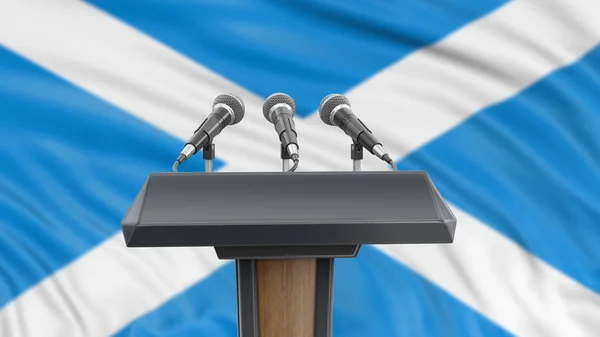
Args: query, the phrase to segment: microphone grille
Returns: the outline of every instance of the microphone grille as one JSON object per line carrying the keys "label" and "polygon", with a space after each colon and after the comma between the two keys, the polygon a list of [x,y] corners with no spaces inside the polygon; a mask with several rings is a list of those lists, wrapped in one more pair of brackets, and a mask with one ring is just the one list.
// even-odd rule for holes
{"label": "microphone grille", "polygon": [[217,104],[224,104],[228,106],[233,110],[234,114],[234,119],[231,125],[237,124],[243,119],[245,112],[245,107],[243,101],[237,96],[233,94],[229,93],[230,94],[222,94],[216,97],[213,102],[213,107]]}
{"label": "microphone grille", "polygon": [[350,102],[345,96],[338,94],[330,94],[323,99],[320,104],[319,109],[319,113],[321,118],[324,123],[329,125],[333,125],[331,121],[331,114],[334,109],[338,106],[344,104],[350,106]]}
{"label": "microphone grille", "polygon": [[269,112],[271,108],[277,104],[283,103],[289,105],[292,110],[292,118],[294,115],[296,110],[296,106],[294,101],[289,95],[282,93],[275,93],[267,97],[263,105],[263,112],[264,116],[270,123],[274,122],[270,120]]}

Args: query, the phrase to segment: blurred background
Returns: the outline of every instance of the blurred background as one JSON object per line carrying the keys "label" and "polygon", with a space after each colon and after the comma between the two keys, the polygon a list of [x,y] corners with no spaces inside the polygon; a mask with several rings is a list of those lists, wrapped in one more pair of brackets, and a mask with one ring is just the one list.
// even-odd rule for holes
{"label": "blurred background", "polygon": [[[271,124],[265,120],[260,109],[265,98],[276,91],[293,96],[297,106],[296,121],[302,158],[298,171],[351,170],[350,140],[341,130],[324,124],[316,112],[321,99],[332,92],[347,95],[354,111],[382,142],[402,170],[426,170],[459,219],[455,241],[452,245],[364,246],[357,258],[336,260],[333,336],[597,336],[600,330],[600,31],[599,1],[519,0],[267,1],[67,0],[0,0],[0,336],[237,336],[234,264],[219,261],[211,248],[126,249],[120,230],[120,221],[150,172],[168,172],[186,140],[210,112],[214,97],[230,92],[241,96],[247,106],[245,120],[225,130],[216,140],[216,171],[280,171],[279,142]],[[202,157],[198,155],[180,165],[180,171],[203,171]],[[363,170],[389,170],[386,164],[366,153]]]}

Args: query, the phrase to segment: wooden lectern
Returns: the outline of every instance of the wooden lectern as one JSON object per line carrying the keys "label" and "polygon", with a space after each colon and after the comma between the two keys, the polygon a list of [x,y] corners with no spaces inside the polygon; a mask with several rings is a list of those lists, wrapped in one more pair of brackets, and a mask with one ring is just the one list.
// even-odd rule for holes
{"label": "wooden lectern", "polygon": [[238,333],[240,337],[330,337],[331,333],[334,258],[348,258],[357,256],[361,244],[395,244],[452,243],[457,221],[425,172],[419,171],[386,172],[214,173],[167,173],[151,174],[122,221],[122,229],[127,247],[214,246],[219,259],[236,260],[238,315]]}

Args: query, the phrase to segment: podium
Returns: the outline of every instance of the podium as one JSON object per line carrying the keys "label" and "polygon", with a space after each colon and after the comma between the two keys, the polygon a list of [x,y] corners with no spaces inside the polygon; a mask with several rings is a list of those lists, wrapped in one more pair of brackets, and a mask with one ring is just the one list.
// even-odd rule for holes
{"label": "podium", "polygon": [[355,258],[362,244],[440,244],[453,242],[456,220],[425,171],[392,171],[388,172],[328,172],[210,173],[156,173],[149,176],[121,223],[126,246],[134,247],[213,246],[218,259],[236,260],[238,335],[242,337],[299,336],[322,337],[331,336],[334,258]]}

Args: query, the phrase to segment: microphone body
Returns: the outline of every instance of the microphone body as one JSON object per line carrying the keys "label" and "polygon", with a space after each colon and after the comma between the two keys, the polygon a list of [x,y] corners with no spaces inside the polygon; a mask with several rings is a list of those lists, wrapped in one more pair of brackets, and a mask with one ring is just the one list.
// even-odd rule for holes
{"label": "microphone body", "polygon": [[282,93],[275,93],[267,98],[263,106],[263,113],[266,119],[273,124],[281,143],[293,160],[297,162],[299,158],[299,149],[297,137],[297,134],[293,117],[295,113],[295,103],[291,97]]}
{"label": "microphone body", "polygon": [[213,107],[213,111],[194,132],[187,142],[182,152],[186,157],[186,159],[197,152],[212,141],[226,126],[230,125],[233,120],[233,110],[224,104],[218,104]]}
{"label": "microphone body", "polygon": [[361,120],[357,118],[349,108],[342,105],[338,109],[334,109],[332,116],[333,125],[340,127],[347,135],[351,137],[354,142],[362,146],[373,154],[373,150],[376,146],[381,144],[372,134],[371,132]]}
{"label": "microphone body", "polygon": [[295,124],[293,118],[293,114],[288,106],[282,104],[279,106],[272,109],[272,114],[271,114],[274,126],[276,131],[279,136],[280,141],[284,146],[290,156],[298,153],[298,147],[297,134],[295,128]]}
{"label": "microphone body", "polygon": [[348,99],[342,95],[332,94],[324,98],[320,105],[319,110],[322,121],[329,125],[335,125],[342,129],[355,143],[360,145],[368,151],[379,158],[389,163],[393,161],[378,139],[372,133],[364,123],[353,113]]}
{"label": "microphone body", "polygon": [[213,103],[212,111],[189,139],[178,157],[174,166],[174,171],[179,163],[189,158],[205,146],[213,142],[214,138],[221,133],[225,127],[239,123],[244,118],[245,109],[243,101],[238,97],[232,94],[224,94],[216,97]]}

